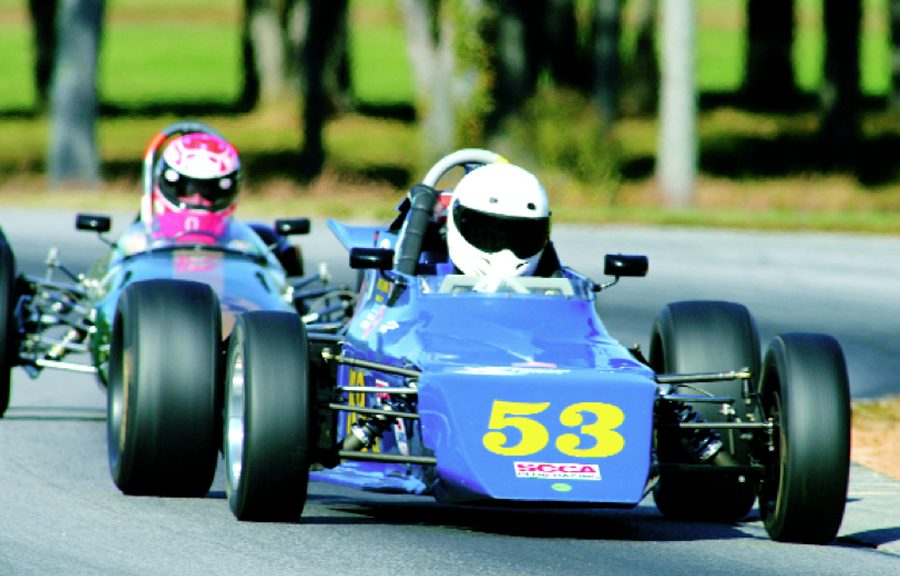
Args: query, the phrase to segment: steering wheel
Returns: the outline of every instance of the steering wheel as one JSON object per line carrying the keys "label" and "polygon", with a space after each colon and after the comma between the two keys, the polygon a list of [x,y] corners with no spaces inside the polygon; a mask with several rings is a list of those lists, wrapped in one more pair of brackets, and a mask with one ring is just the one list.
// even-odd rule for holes
{"label": "steering wheel", "polygon": [[203,133],[225,139],[217,130],[201,122],[195,121],[181,121],[172,124],[162,129],[149,141],[144,154],[142,175],[144,194],[149,196],[153,189],[153,171],[158,158],[158,152],[167,141],[174,137],[195,132]]}
{"label": "steering wheel", "polygon": [[500,155],[489,150],[472,148],[459,150],[444,157],[432,166],[423,180],[422,184],[414,186],[410,191],[410,208],[400,232],[395,255],[395,270],[405,274],[414,274],[420,255],[424,237],[432,214],[437,197],[435,187],[444,175],[456,166],[476,166],[507,161]]}
{"label": "steering wheel", "polygon": [[503,163],[507,162],[505,158],[499,154],[486,149],[470,148],[458,150],[445,156],[436,162],[429,170],[423,180],[422,183],[433,188],[437,186],[442,177],[455,167],[460,166],[479,166],[499,162]]}

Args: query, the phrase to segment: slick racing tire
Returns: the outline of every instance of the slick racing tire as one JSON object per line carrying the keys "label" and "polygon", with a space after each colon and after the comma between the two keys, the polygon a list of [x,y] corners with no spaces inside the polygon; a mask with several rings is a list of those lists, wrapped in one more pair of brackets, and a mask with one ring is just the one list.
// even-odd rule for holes
{"label": "slick racing tire", "polygon": [[217,386],[220,380],[221,314],[216,294],[209,285],[181,280],[146,280],[129,285],[119,298],[112,331],[107,399],[107,432],[109,464],[114,483],[124,494],[190,497],[203,497],[211,486],[218,458]]}
{"label": "slick racing tire", "polygon": [[834,338],[823,334],[782,334],[771,341],[766,354],[760,386],[760,395],[766,419],[775,425],[772,451],[767,444],[760,447],[760,457],[766,469],[759,496],[759,508],[767,533],[776,541],[825,544],[835,539],[843,517],[848,484],[850,445],[850,398],[846,363],[840,346]]}
{"label": "slick racing tire", "polygon": [[226,472],[226,492],[231,510],[238,520],[254,521],[299,522],[305,504],[312,450],[313,402],[309,374],[308,347],[305,327],[297,314],[281,312],[257,311],[240,315],[231,336],[226,364],[224,449]]}
{"label": "slick racing tire", "polygon": [[[718,372],[749,368],[754,379],[758,378],[761,356],[758,333],[754,319],[742,304],[716,301],[687,301],[669,304],[661,310],[653,326],[649,360],[656,373],[679,373]],[[672,438],[663,436],[672,430],[661,431],[657,428],[657,453],[662,469],[654,493],[655,506],[669,518],[734,522],[749,514],[755,500],[758,481],[743,473],[722,471],[692,472],[664,468],[668,464],[692,463],[676,448],[672,450]],[[711,463],[710,468],[717,462],[749,464],[750,445],[734,430],[717,429],[725,445]],[[718,396],[726,396],[737,399],[733,406],[736,418],[746,421],[747,407],[742,400],[742,380],[705,384],[706,389]],[[721,405],[695,403],[691,408],[709,422],[724,421]]]}
{"label": "slick racing tire", "polygon": [[0,417],[2,417],[9,405],[11,394],[11,373],[17,354],[18,343],[16,338],[14,309],[16,304],[15,291],[16,281],[15,262],[14,255],[0,230]]}

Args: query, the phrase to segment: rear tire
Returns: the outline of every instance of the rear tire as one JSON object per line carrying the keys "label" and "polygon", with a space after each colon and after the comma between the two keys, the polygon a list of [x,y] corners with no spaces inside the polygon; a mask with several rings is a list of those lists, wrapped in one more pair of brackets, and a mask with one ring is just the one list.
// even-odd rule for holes
{"label": "rear tire", "polygon": [[15,261],[13,253],[0,230],[0,417],[2,417],[9,405],[11,394],[11,372],[16,360],[18,343],[16,339],[14,310],[16,303],[15,292],[16,280]]}
{"label": "rear tire", "polygon": [[[659,373],[715,372],[749,368],[754,378],[758,378],[761,356],[757,327],[749,311],[741,304],[716,301],[687,301],[668,304],[659,314],[653,327],[649,360],[654,370]],[[705,472],[662,471],[653,493],[656,507],[669,518],[734,522],[746,516],[752,508],[756,495],[757,483],[739,473],[713,471]],[[745,464],[749,462],[749,447],[735,431],[718,430],[725,445],[713,461]],[[716,382],[709,387],[715,394],[739,399],[733,405],[736,417],[746,421],[747,407],[740,400],[742,396],[742,381],[736,380],[729,382]],[[657,429],[657,452],[661,464],[679,464],[685,462],[678,450],[666,450],[667,442],[671,443],[671,438],[662,438]],[[692,408],[710,422],[725,421],[719,405],[697,403]]]}
{"label": "rear tire", "polygon": [[765,359],[760,391],[765,416],[775,424],[774,451],[763,450],[760,455],[766,470],[759,497],[759,508],[767,533],[775,541],[821,544],[830,543],[836,536],[844,514],[849,474],[850,440],[850,400],[848,376],[843,352],[834,337],[818,334],[786,334],[776,337],[770,344]]}
{"label": "rear tire", "polygon": [[218,457],[217,399],[216,388],[220,380],[221,314],[216,294],[210,286],[195,282],[175,280],[147,280],[129,285],[119,298],[112,331],[107,399],[107,432],[109,465],[114,482],[123,494],[198,497],[207,494],[212,482]]}
{"label": "rear tire", "polygon": [[290,313],[259,311],[240,315],[230,338],[226,375],[224,448],[226,469],[226,491],[231,511],[240,520],[290,522],[299,521],[305,504],[313,443],[313,398],[309,375],[308,345],[305,328],[299,316]]}

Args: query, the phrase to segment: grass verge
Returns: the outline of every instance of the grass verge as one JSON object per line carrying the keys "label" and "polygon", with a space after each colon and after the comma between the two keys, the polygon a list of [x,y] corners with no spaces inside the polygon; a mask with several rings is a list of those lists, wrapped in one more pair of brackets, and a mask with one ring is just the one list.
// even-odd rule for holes
{"label": "grass verge", "polygon": [[896,480],[900,480],[900,418],[900,395],[883,399],[855,402],[853,406],[853,423],[851,445],[851,456],[854,461]]}

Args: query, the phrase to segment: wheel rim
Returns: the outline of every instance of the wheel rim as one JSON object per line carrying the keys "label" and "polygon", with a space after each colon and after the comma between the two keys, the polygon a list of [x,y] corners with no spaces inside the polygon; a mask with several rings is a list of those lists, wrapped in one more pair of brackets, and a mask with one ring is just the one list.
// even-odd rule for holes
{"label": "wheel rim", "polygon": [[[122,463],[121,459],[126,446],[128,400],[130,384],[134,368],[134,351],[132,347],[123,347],[121,354],[111,362],[110,376],[108,394],[108,428],[112,437],[108,443],[113,465],[116,470],[121,469]],[[122,339],[121,326],[119,326],[114,338]]]}
{"label": "wheel rim", "polygon": [[238,489],[241,477],[244,447],[245,427],[245,403],[244,364],[242,351],[238,345],[234,350],[229,373],[230,377],[227,384],[226,409],[226,430],[225,449],[227,476],[228,480],[226,487],[230,498],[232,492]]}
{"label": "wheel rim", "polygon": [[773,446],[774,450],[768,453],[765,459],[765,476],[760,496],[760,510],[764,519],[774,517],[778,503],[778,495],[784,480],[783,476],[785,468],[782,461],[784,457],[784,446],[783,429],[781,421],[782,416],[781,401],[781,394],[775,390],[769,397],[769,408],[767,416],[773,423]]}
{"label": "wheel rim", "polygon": [[122,427],[123,420],[122,415],[122,387],[121,376],[115,376],[111,380],[108,392],[109,398],[108,427],[112,437],[112,442],[110,442],[110,447],[115,449],[116,454],[121,453],[122,436],[123,438]]}
{"label": "wheel rim", "polygon": [[120,453],[124,450],[126,445],[129,391],[131,387],[134,359],[133,349],[129,348],[123,352],[121,382],[120,394],[114,399],[116,400],[113,404],[113,409],[115,413],[114,423],[117,424],[118,434],[118,446]]}

